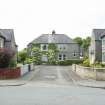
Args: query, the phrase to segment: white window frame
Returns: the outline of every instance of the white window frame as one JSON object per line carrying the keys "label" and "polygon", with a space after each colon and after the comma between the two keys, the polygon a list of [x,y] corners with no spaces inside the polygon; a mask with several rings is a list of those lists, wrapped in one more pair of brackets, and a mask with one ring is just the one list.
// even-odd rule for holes
{"label": "white window frame", "polygon": [[[41,44],[41,51],[48,51],[48,44]],[[46,46],[46,49],[43,49],[44,46]]]}
{"label": "white window frame", "polygon": [[[60,54],[58,56],[58,60],[61,61],[62,61],[66,60],[66,54]],[[59,56],[61,55],[61,57]]]}

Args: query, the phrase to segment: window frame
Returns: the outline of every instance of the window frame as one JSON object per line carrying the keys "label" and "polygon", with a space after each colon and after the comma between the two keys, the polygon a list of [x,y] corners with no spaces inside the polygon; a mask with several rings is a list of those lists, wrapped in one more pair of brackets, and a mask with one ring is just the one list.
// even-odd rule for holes
{"label": "window frame", "polygon": [[[48,44],[41,44],[41,51],[48,51]],[[43,48],[46,46],[46,49]]]}

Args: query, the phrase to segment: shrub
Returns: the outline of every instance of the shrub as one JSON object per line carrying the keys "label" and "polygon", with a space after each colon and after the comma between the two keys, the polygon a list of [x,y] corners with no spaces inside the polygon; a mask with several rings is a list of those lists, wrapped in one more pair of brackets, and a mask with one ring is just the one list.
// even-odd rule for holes
{"label": "shrub", "polygon": [[89,59],[86,59],[84,60],[82,65],[87,67],[91,66],[90,65]]}
{"label": "shrub", "polygon": [[10,60],[9,67],[16,67],[17,65],[17,63],[15,59],[14,58]]}
{"label": "shrub", "polygon": [[56,65],[56,61],[51,61],[49,62],[48,60],[47,64],[54,65]]}
{"label": "shrub", "polygon": [[101,62],[96,61],[95,63],[90,66],[100,68],[105,67],[105,64]]}
{"label": "shrub", "polygon": [[82,60],[65,60],[63,61],[58,61],[58,64],[61,65],[70,65],[75,64],[79,64],[83,62]]}
{"label": "shrub", "polygon": [[0,68],[5,68],[9,66],[11,60],[15,53],[11,50],[7,49],[0,49]]}

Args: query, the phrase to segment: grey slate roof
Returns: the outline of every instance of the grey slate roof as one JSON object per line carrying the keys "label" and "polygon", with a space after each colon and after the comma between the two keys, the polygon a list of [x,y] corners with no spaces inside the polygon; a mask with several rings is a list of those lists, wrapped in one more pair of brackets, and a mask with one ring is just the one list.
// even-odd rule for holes
{"label": "grey slate roof", "polygon": [[96,40],[100,40],[100,39],[105,33],[105,29],[93,29],[92,38],[94,38]]}
{"label": "grey slate roof", "polygon": [[43,34],[37,38],[30,43],[57,43],[61,44],[66,43],[77,43],[75,42],[70,38],[66,35],[64,34]]}
{"label": "grey slate roof", "polygon": [[0,35],[6,39],[6,41],[9,41],[14,40],[14,33],[13,29],[0,29]]}

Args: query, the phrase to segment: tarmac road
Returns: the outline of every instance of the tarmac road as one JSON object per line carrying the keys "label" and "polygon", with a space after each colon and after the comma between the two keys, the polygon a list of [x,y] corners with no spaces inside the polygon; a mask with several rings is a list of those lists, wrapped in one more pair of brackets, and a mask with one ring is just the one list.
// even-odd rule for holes
{"label": "tarmac road", "polygon": [[[78,86],[75,82],[76,80],[81,79],[81,78],[71,71],[71,67],[69,66],[46,66],[42,65],[40,66],[36,66],[35,69],[34,74],[30,82],[25,85],[19,86],[4,87],[0,87],[0,105],[105,105],[105,91],[104,89],[94,88],[84,87]],[[22,78],[25,79],[26,79],[26,77]]]}

